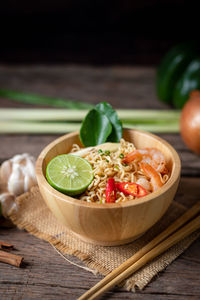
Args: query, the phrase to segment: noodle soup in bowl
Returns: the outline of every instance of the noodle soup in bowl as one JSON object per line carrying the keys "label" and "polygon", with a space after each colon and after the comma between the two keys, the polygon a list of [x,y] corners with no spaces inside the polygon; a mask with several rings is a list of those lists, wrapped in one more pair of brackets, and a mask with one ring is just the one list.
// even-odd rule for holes
{"label": "noodle soup in bowl", "polygon": [[142,197],[122,202],[114,203],[92,203],[68,196],[54,189],[48,182],[45,175],[48,162],[58,155],[65,154],[70,152],[73,144],[77,144],[82,147],[79,137],[79,133],[77,132],[65,135],[57,139],[51,143],[42,151],[37,160],[36,167],[36,174],[39,187],[42,196],[48,207],[59,221],[82,240],[98,245],[111,246],[124,244],[132,241],[142,235],[162,217],[170,205],[175,195],[179,183],[181,166],[179,156],[173,147],[165,141],[159,137],[150,133],[142,131],[130,129],[124,129],[123,134],[124,140],[133,143],[137,149],[148,148],[155,148],[161,151],[164,155],[166,162],[167,169],[169,170],[169,179],[164,185],[154,192]]}

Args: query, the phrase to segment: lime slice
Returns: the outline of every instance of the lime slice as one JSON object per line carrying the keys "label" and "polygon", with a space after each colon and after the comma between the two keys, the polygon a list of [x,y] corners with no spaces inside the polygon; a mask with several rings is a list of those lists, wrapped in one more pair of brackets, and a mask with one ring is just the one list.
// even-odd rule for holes
{"label": "lime slice", "polygon": [[60,191],[71,196],[78,195],[84,192],[93,179],[92,167],[89,162],[85,159],[71,154],[64,154],[55,157],[48,163],[46,171],[46,176],[47,180],[51,186]]}

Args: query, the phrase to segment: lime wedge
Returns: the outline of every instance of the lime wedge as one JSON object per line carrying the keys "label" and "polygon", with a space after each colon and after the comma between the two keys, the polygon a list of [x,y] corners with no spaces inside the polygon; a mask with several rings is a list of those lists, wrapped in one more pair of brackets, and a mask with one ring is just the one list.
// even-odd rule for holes
{"label": "lime wedge", "polygon": [[89,162],[85,159],[71,154],[62,154],[64,155],[59,155],[54,158],[48,163],[46,171],[46,176],[47,180],[51,186],[60,191],[71,196],[78,195],[84,192],[93,179],[92,167]]}

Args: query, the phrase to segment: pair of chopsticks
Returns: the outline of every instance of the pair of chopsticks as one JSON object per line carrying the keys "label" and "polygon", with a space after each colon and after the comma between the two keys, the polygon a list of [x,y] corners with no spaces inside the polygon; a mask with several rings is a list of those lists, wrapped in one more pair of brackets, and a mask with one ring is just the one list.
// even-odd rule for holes
{"label": "pair of chopsticks", "polygon": [[[200,228],[200,215],[195,218],[191,221],[190,220],[197,215],[200,211],[200,201],[196,204],[156,237],[140,250],[126,261],[114,270],[98,283],[88,291],[81,296],[78,300],[91,299],[89,300],[95,299],[113,287],[118,284],[131,275],[147,263],[156,257],[161,254],[174,245],[195,231]],[[182,225],[187,224],[184,226]]]}

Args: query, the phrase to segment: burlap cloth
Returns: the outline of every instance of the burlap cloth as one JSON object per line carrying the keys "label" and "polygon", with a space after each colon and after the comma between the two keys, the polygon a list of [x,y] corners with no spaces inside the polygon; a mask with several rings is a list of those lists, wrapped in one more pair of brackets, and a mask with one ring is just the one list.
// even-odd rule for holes
{"label": "burlap cloth", "polygon": [[[154,226],[139,239],[126,245],[111,247],[96,246],[82,241],[75,236],[62,225],[57,220],[49,210],[41,197],[38,187],[34,187],[31,191],[17,198],[19,209],[17,213],[11,215],[12,220],[20,229],[25,229],[30,233],[53,244],[58,250],[65,254],[74,255],[84,262],[87,267],[104,275],[107,274],[126,260],[135,253],[143,246],[172,222],[185,211],[185,207],[175,202],[170,207],[164,217]],[[128,290],[135,291],[135,288],[143,289],[157,273],[161,271],[175,259],[196,239],[200,236],[200,231],[197,231],[174,246],[138,271],[123,283],[124,288]]]}

